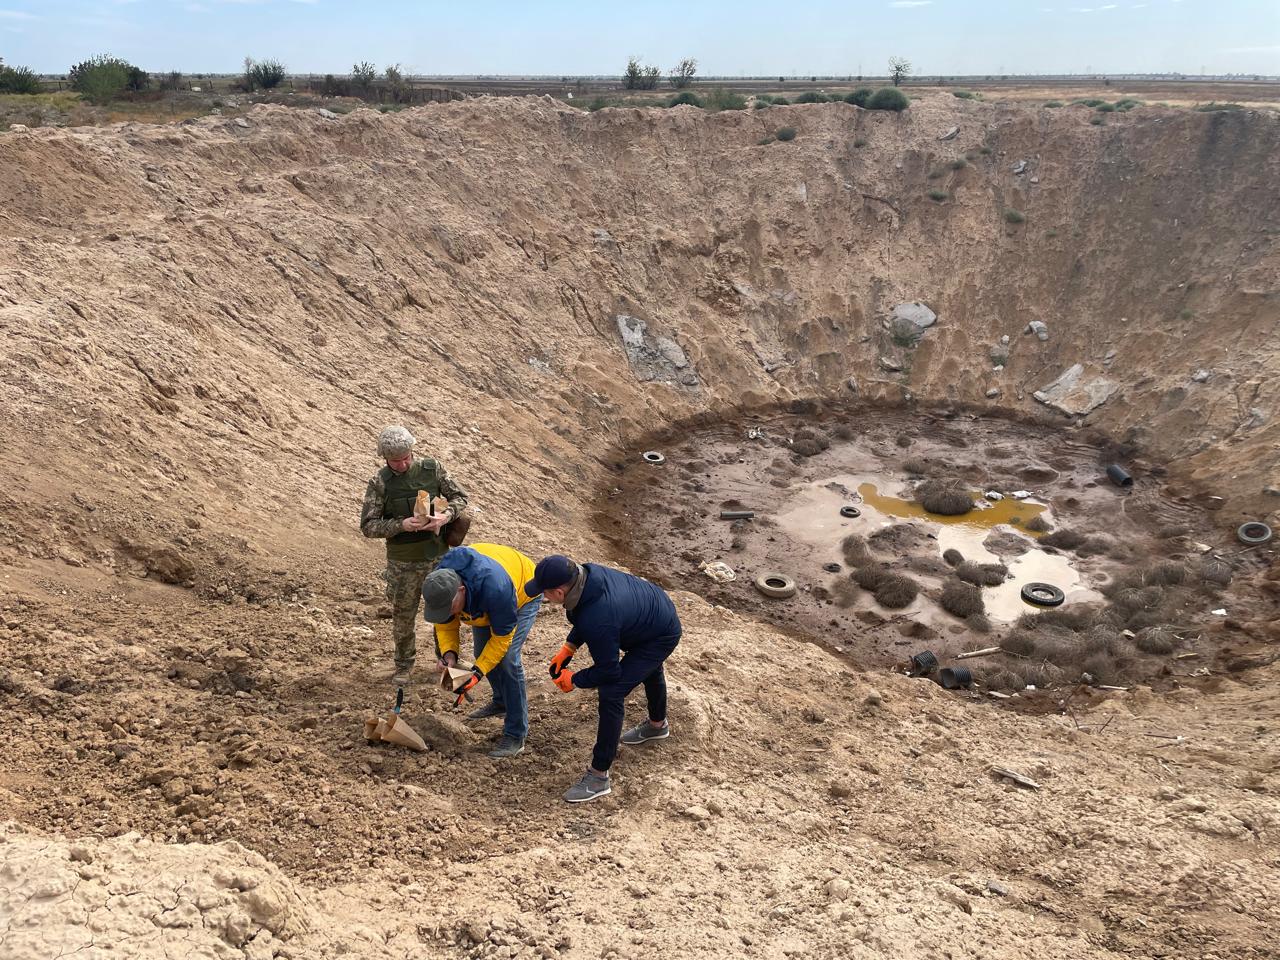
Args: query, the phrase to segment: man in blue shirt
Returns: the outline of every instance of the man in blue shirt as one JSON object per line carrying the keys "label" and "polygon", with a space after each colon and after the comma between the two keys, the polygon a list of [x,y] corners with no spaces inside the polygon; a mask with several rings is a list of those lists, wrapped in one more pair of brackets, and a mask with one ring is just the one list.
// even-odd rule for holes
{"label": "man in blue shirt", "polygon": [[[678,644],[682,629],[673,602],[663,590],[646,580],[598,564],[577,564],[566,556],[552,555],[539,562],[524,592],[529,596],[542,595],[547,601],[563,605],[572,628],[564,644],[550,662],[550,675],[562,692],[592,688],[599,690],[599,715],[597,737],[590,766],[581,779],[563,795],[567,802],[585,802],[611,793],[609,772],[619,741],[630,746],[669,737],[664,663]],[[639,684],[644,685],[649,719],[623,733],[625,698]],[[581,645],[587,644],[594,665],[574,672],[567,666]]]}

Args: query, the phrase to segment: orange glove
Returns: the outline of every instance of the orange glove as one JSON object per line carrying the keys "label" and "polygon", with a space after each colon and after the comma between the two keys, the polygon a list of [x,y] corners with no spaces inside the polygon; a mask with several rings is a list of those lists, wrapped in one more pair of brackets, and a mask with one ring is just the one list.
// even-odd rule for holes
{"label": "orange glove", "polygon": [[551,660],[549,666],[549,672],[552,679],[556,679],[571,660],[576,652],[575,648],[566,643],[564,643]]}
{"label": "orange glove", "polygon": [[572,692],[574,688],[572,679],[574,675],[573,671],[563,667],[558,674],[553,677],[553,681],[560,690],[566,693]]}
{"label": "orange glove", "polygon": [[464,700],[470,700],[469,691],[477,685],[484,676],[478,667],[474,668],[471,675],[462,686],[455,691],[457,695],[454,706],[456,708],[461,706]]}

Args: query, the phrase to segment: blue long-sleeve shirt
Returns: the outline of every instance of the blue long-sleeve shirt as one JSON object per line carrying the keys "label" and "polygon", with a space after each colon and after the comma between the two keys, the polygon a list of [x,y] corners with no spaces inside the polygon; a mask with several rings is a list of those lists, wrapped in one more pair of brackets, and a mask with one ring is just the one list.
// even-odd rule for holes
{"label": "blue long-sleeve shirt", "polygon": [[566,613],[572,628],[566,641],[576,649],[585,643],[594,661],[592,666],[573,673],[574,687],[590,689],[616,681],[620,676],[619,659],[621,653],[654,642],[679,638],[682,628],[673,603],[663,590],[648,581],[604,566],[589,563],[582,566],[586,580],[578,603]]}

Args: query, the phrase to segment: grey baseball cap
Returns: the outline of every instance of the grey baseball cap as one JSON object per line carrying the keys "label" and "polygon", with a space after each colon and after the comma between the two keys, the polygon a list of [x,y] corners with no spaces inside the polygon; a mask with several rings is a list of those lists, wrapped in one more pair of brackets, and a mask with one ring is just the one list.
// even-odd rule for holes
{"label": "grey baseball cap", "polygon": [[454,598],[461,583],[459,575],[453,569],[435,569],[425,578],[422,588],[423,610],[422,614],[425,621],[435,624],[445,623],[453,618],[452,607]]}

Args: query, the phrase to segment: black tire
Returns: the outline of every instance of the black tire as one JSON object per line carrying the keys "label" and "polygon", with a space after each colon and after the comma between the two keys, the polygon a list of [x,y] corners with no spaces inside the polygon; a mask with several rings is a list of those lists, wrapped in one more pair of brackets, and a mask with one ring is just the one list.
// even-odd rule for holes
{"label": "black tire", "polygon": [[823,565],[824,571],[831,573],[839,573],[842,569],[840,564],[832,562]]}
{"label": "black tire", "polygon": [[851,505],[841,506],[839,513],[842,517],[849,518],[856,518],[860,516],[860,510],[856,507]]}
{"label": "black tire", "polygon": [[1021,589],[1021,596],[1024,601],[1035,606],[1048,607],[1056,607],[1062,605],[1065,601],[1065,595],[1062,590],[1050,584],[1039,582],[1031,582],[1024,585]]}
{"label": "black tire", "polygon": [[646,451],[641,455],[645,462],[655,465],[660,465],[665,463],[665,456],[657,451]]}
{"label": "black tire", "polygon": [[755,578],[754,585],[761,594],[774,599],[784,599],[794,596],[797,589],[795,581],[786,575],[774,572],[766,572]]}
{"label": "black tire", "polygon": [[1251,546],[1265,544],[1273,538],[1273,530],[1265,523],[1255,521],[1241,525],[1237,530],[1237,538],[1241,543]]}

